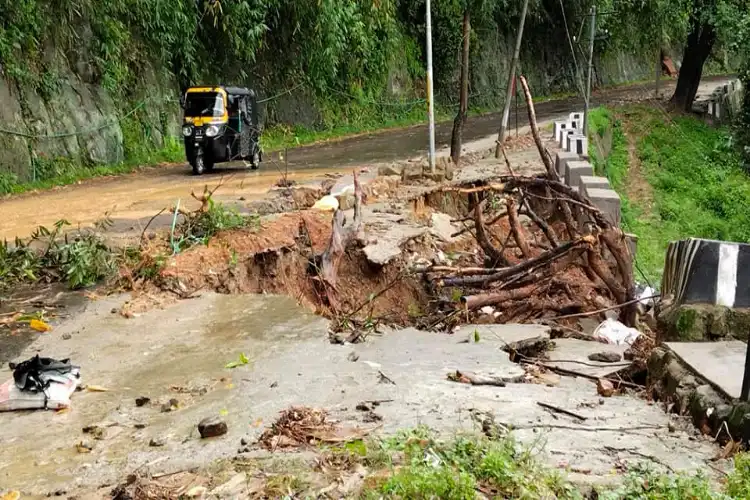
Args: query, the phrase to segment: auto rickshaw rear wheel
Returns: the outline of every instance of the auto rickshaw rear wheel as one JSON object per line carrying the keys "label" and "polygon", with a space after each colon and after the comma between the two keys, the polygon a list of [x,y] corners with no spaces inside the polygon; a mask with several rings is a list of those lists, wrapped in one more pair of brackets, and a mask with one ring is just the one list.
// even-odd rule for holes
{"label": "auto rickshaw rear wheel", "polygon": [[260,167],[261,159],[260,153],[257,149],[253,154],[251,161],[251,168],[252,170],[256,170]]}

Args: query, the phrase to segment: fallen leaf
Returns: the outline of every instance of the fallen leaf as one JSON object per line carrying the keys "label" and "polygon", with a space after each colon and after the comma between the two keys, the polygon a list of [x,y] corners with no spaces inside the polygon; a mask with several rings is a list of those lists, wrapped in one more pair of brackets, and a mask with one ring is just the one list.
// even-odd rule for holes
{"label": "fallen leaf", "polygon": [[219,411],[220,416],[227,416],[229,413],[227,409],[223,409]]}
{"label": "fallen leaf", "polygon": [[257,428],[262,426],[263,424],[263,420],[260,418],[258,418],[253,424],[253,426]]}
{"label": "fallen leaf", "polygon": [[249,363],[249,359],[247,357],[244,353],[240,353],[238,361],[228,362],[225,366],[226,369],[231,369],[248,364]]}
{"label": "fallen leaf", "polygon": [[87,385],[86,390],[89,392],[107,392],[110,390],[107,388],[102,386],[94,385]]}
{"label": "fallen leaf", "polygon": [[1,496],[0,500],[17,500],[21,498],[20,492],[16,491],[10,491]]}
{"label": "fallen leaf", "polygon": [[79,442],[76,446],[77,452],[83,454],[87,453],[91,453],[92,449],[86,444],[82,442]]}
{"label": "fallen leaf", "polygon": [[47,332],[52,330],[52,327],[43,321],[36,319],[32,319],[29,323],[30,328],[39,332]]}

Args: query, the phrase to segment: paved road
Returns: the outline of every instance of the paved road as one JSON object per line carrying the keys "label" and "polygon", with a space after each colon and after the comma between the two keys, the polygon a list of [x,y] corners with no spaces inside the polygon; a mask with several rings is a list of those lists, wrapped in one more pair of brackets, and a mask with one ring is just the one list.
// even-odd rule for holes
{"label": "paved road", "polygon": [[[126,225],[149,217],[159,210],[173,204],[180,198],[183,205],[191,206],[195,204],[190,197],[191,190],[201,191],[205,184],[216,184],[221,174],[232,174],[222,187],[218,199],[236,200],[241,197],[250,200],[263,196],[279,177],[279,172],[269,163],[256,172],[234,168],[218,168],[215,174],[198,177],[191,176],[188,166],[173,166],[152,169],[124,176],[97,179],[50,191],[16,196],[0,201],[0,210],[3,214],[3,221],[0,225],[0,238],[26,237],[39,225],[50,225],[63,218],[74,224],[89,225],[102,218],[106,214]],[[393,130],[290,150],[287,158],[291,171],[290,178],[302,182],[326,172],[345,171],[353,166],[393,161],[415,156],[426,150],[427,129],[425,124],[404,129]],[[595,92],[593,104],[614,104],[627,100],[642,100],[652,97],[652,84],[638,84]],[[464,133],[464,142],[480,139],[496,133],[500,118],[499,114],[493,113],[469,118]],[[539,121],[550,119],[584,107],[581,98],[568,98],[535,105]],[[452,128],[452,121],[437,124],[436,139],[438,147],[448,146]],[[708,93],[724,79],[707,77],[701,90]],[[673,89],[674,81],[661,85],[665,95]],[[519,125],[526,124],[525,110],[520,110]],[[511,125],[515,118],[511,114]]]}

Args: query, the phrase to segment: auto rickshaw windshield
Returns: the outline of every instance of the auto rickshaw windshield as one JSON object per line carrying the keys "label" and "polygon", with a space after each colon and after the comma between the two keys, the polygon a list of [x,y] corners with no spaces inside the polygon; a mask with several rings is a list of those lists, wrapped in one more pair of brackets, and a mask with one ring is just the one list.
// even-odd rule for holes
{"label": "auto rickshaw windshield", "polygon": [[222,94],[211,92],[189,92],[186,97],[184,111],[185,117],[222,117],[225,110],[224,102]]}

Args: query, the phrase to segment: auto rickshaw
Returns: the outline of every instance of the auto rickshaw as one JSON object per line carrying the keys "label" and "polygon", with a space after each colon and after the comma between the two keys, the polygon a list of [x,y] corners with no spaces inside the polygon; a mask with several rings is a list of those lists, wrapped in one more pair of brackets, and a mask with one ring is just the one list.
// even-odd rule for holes
{"label": "auto rickshaw", "polygon": [[246,161],[252,169],[258,169],[262,160],[262,153],[259,142],[260,134],[256,96],[254,91],[246,88],[223,86],[207,87],[189,87],[181,99],[184,112],[184,118],[182,131],[187,159],[191,166],[194,175],[200,175],[207,171],[211,171],[216,163],[236,161]]}

